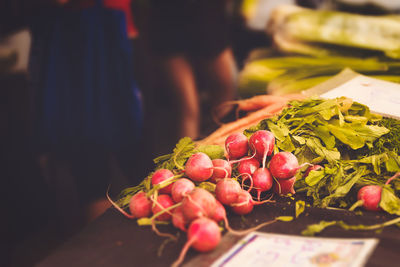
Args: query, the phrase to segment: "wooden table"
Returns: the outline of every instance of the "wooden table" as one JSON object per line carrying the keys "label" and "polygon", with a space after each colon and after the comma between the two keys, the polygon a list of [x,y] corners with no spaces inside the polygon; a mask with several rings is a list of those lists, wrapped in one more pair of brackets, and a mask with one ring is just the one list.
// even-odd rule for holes
{"label": "wooden table", "polygon": [[[186,239],[185,235],[181,232],[177,242],[167,242],[166,238],[157,236],[148,226],[138,226],[135,221],[126,218],[113,209],[109,209],[108,211],[78,234],[73,237],[36,266],[41,267],[51,267],[55,266],[62,267],[132,266],[170,266],[176,259]],[[342,220],[350,224],[374,224],[394,218],[382,212],[363,212],[363,215],[357,215],[353,212],[342,210],[331,210],[315,208],[308,208],[296,220],[289,222],[277,222],[261,229],[259,231],[292,235],[298,235],[311,223],[316,223],[322,220]],[[396,226],[390,226],[380,232],[368,231],[347,231],[337,227],[331,227],[322,232],[319,236],[324,237],[357,238],[378,238],[379,242],[373,253],[367,262],[367,266],[400,266],[400,228]],[[270,203],[255,207],[254,211],[249,215],[242,217],[230,214],[229,219],[232,227],[236,229],[244,229],[283,215],[294,216],[294,201],[289,198],[281,198],[275,203]],[[203,260],[201,265],[207,266],[217,257],[231,246],[237,240],[227,240],[227,234],[220,245],[218,253],[200,254],[192,250],[188,252],[184,265],[197,267],[199,263],[194,264],[200,255]],[[160,231],[175,233],[179,232],[171,226],[159,226]]]}

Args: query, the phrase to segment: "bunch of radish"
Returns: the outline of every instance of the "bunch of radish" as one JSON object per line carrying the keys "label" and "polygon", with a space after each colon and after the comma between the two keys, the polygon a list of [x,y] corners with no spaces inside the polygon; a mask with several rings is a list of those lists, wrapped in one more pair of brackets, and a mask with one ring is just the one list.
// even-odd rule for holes
{"label": "bunch of radish", "polygon": [[275,138],[273,134],[266,130],[259,130],[252,134],[249,139],[243,134],[239,133],[233,134],[226,139],[225,146],[227,153],[227,157],[230,162],[237,165],[237,170],[241,176],[242,184],[244,188],[244,182],[250,180],[250,185],[247,191],[256,193],[258,202],[262,193],[271,191],[279,195],[285,195],[290,193],[294,194],[295,192],[293,187],[295,182],[295,175],[300,168],[297,158],[291,152],[279,152],[273,155],[275,144]]}
{"label": "bunch of radish", "polygon": [[[217,159],[211,160],[207,154],[200,152],[195,153],[188,158],[182,171],[175,173],[167,169],[159,169],[151,175],[152,192],[141,191],[132,196],[129,206],[130,215],[109,199],[115,207],[128,218],[149,218],[153,221],[171,221],[173,226],[187,233],[187,241],[175,265],[179,265],[182,261],[187,250],[191,247],[198,251],[203,252],[212,250],[220,243],[221,235],[218,223],[222,221],[228,231],[239,234],[247,233],[249,231],[236,231],[230,228],[226,214],[226,207],[236,214],[243,215],[250,213],[254,206],[268,202],[270,198],[262,201],[261,194],[265,192],[275,193],[280,195],[294,192],[295,175],[300,167],[295,156],[288,152],[279,152],[273,155],[275,144],[275,137],[270,131],[262,130],[256,132],[248,138],[243,133],[235,133],[226,138],[225,146],[226,154],[225,159]],[[210,192],[198,186],[201,183],[206,181],[215,184],[215,191]],[[160,234],[156,228],[153,222],[153,230]],[[237,177],[232,177],[234,172]]]}

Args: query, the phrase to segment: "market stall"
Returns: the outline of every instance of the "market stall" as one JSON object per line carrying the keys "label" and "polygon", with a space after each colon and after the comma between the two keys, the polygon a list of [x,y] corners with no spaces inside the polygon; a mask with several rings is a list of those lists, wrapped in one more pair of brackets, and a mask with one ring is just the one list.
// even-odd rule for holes
{"label": "market stall", "polygon": [[[124,190],[117,196],[106,195],[114,207],[39,263],[40,267],[51,266],[235,266],[240,265],[259,266],[305,266],[342,264],[346,266],[395,266],[400,259],[395,248],[400,244],[400,197],[399,115],[396,107],[399,103],[399,85],[387,81],[398,82],[399,48],[395,41],[398,32],[389,30],[384,25],[398,25],[398,18],[390,16],[380,18],[329,11],[317,11],[291,6],[283,6],[272,12],[266,31],[273,39],[273,46],[253,52],[245,63],[239,79],[239,93],[246,98],[226,103],[238,107],[236,120],[225,124],[202,140],[181,139],[171,153],[154,158],[154,170],[139,184]],[[183,179],[190,184],[190,188],[176,196],[171,188]],[[207,235],[214,238],[203,247],[195,242]],[[241,162],[257,162],[246,170],[241,170]],[[205,233],[202,227],[205,220],[214,233]],[[376,39],[366,41],[372,27]],[[226,183],[233,183],[229,190],[219,185]],[[133,202],[139,197],[144,210],[139,211],[139,202]],[[280,245],[272,244],[270,240],[281,240]],[[349,69],[355,70],[370,77],[359,75]]]}

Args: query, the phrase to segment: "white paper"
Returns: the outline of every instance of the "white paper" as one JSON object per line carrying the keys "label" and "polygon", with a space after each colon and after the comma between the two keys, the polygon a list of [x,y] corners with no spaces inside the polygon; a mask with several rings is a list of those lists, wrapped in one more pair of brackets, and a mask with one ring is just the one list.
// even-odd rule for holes
{"label": "white paper", "polygon": [[215,262],[213,263],[212,267],[229,267],[244,266],[259,267],[272,266],[276,267],[305,266],[354,267],[363,266],[378,242],[378,239],[350,239],[328,238],[322,238],[282,235],[253,232],[240,241],[226,253]]}
{"label": "white paper", "polygon": [[339,86],[320,95],[323,98],[334,98],[344,96],[348,97],[360,103],[368,106],[373,112],[392,117],[396,117],[400,118],[400,84],[389,82],[360,75],[346,82]]}

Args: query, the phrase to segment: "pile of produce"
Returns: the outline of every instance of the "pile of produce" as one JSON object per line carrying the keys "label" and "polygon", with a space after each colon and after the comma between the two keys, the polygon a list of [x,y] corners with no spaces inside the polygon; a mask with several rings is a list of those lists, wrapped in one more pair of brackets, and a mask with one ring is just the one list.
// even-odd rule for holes
{"label": "pile of produce", "polygon": [[376,78],[400,83],[400,61],[400,16],[394,15],[368,16],[335,11],[310,9],[289,5],[283,5],[277,7],[272,13],[265,32],[270,36],[273,41],[274,50],[269,49],[259,49],[253,52],[240,74],[239,83],[240,96],[247,97],[257,94],[275,94],[279,95],[298,92],[309,88],[322,82],[339,73],[345,68],[349,68],[357,72]]}
{"label": "pile of produce", "polygon": [[[388,118],[383,118],[370,112],[368,108],[347,98],[339,98],[330,100],[310,99],[301,101],[293,100],[280,114],[263,119],[257,125],[251,124],[245,131],[235,131],[237,127],[230,127],[231,131],[215,131],[225,137],[222,145],[215,141],[221,138],[214,138],[194,142],[189,138],[184,138],[179,141],[172,153],[155,159],[155,170],[136,187],[128,188],[122,192],[114,206],[130,219],[137,219],[138,225],[152,225],[153,230],[160,235],[175,238],[171,233],[161,233],[157,228],[158,224],[172,223],[175,227],[187,233],[187,242],[175,264],[179,265],[190,247],[201,252],[213,250],[221,240],[221,228],[234,234],[242,235],[277,221],[291,221],[294,217],[282,216],[247,230],[235,230],[230,227],[226,209],[239,215],[245,215],[252,212],[254,205],[266,205],[278,198],[287,196],[300,195],[308,205],[325,208],[333,207],[359,211],[359,206],[372,211],[381,211],[400,216],[400,173],[400,121]],[[400,222],[399,216],[392,220],[379,225],[353,226],[341,221],[322,222],[305,230],[303,234],[314,234],[331,225],[337,225],[347,229],[377,229]]]}
{"label": "pile of produce", "polygon": [[260,49],[253,52],[249,59],[240,73],[239,77],[238,92],[244,98],[250,97],[256,95],[261,95],[266,93],[276,95],[281,95],[297,93],[307,89],[327,80],[340,72],[345,68],[349,68],[357,72],[373,78],[395,82],[400,82],[400,61],[393,60],[375,57],[369,57],[363,58],[346,56],[328,56],[316,57],[300,55],[293,55],[283,54],[266,49],[267,50]]}
{"label": "pile of produce", "polygon": [[376,52],[380,52],[388,57],[397,59],[400,58],[400,15],[382,15],[378,16],[364,15],[328,10],[314,10],[291,5],[283,5],[277,7],[272,13],[267,26],[267,32],[272,35],[274,41],[280,49],[289,52],[296,52],[319,56],[348,53],[349,54],[358,54]]}

